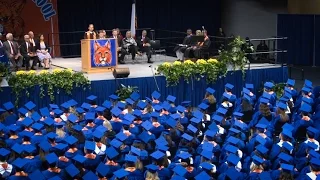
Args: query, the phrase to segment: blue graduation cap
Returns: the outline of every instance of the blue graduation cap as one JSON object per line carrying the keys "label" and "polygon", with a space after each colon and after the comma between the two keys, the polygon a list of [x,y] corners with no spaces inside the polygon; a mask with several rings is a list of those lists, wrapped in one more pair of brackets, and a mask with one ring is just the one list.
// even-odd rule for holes
{"label": "blue graduation cap", "polygon": [[50,112],[48,108],[46,107],[42,108],[41,107],[40,112],[43,117],[49,117],[50,116]]}
{"label": "blue graduation cap", "polygon": [[204,142],[202,145],[202,149],[208,151],[213,151],[214,145],[213,144],[208,142]]}
{"label": "blue graduation cap", "polygon": [[202,180],[207,179],[211,179],[211,175],[210,177],[205,171],[203,171],[200,173],[196,176],[195,175],[195,180]]}
{"label": "blue graduation cap", "polygon": [[44,125],[39,123],[35,123],[32,125],[32,129],[34,129],[38,131],[40,131],[44,126]]}
{"label": "blue graduation cap", "polygon": [[72,100],[67,101],[70,106],[72,107],[77,105],[78,104],[77,101],[73,100],[75,99],[70,99]]}
{"label": "blue graduation cap", "polygon": [[82,178],[84,180],[91,180],[98,179],[98,176],[94,173],[92,171],[88,171]]}
{"label": "blue graduation cap", "polygon": [[83,103],[81,106],[81,108],[88,110],[92,109],[91,108],[91,105],[87,103]]}
{"label": "blue graduation cap", "polygon": [[86,99],[92,101],[96,100],[97,98],[97,96],[93,95],[88,96]]}
{"label": "blue graduation cap", "polygon": [[155,143],[158,145],[168,145],[168,143],[164,137],[162,136],[159,137],[159,138],[155,140]]}
{"label": "blue graduation cap", "polygon": [[95,118],[95,113],[89,112],[88,111],[85,115],[85,119],[88,120],[94,120]]}
{"label": "blue graduation cap", "polygon": [[133,156],[133,155],[126,154],[125,157],[125,161],[127,162],[131,162],[136,163],[138,159],[137,156]]}
{"label": "blue graduation cap", "polygon": [[161,105],[164,110],[169,111],[171,107],[171,105],[167,102],[166,101],[161,104],[163,105]]}
{"label": "blue graduation cap", "polygon": [[274,86],[275,85],[271,82],[267,82],[264,84],[264,88],[268,89],[272,89]]}
{"label": "blue graduation cap", "polygon": [[49,105],[52,111],[53,110],[59,108],[59,106],[55,104],[49,104]]}
{"label": "blue graduation cap", "polygon": [[229,83],[228,83],[226,84],[225,85],[225,89],[229,91],[231,91],[234,87],[235,86]]}
{"label": "blue graduation cap", "polygon": [[60,176],[57,175],[53,177],[48,179],[49,180],[62,180]]}
{"label": "blue graduation cap", "polygon": [[76,112],[80,114],[86,113],[85,112],[85,110],[79,107],[77,109],[76,107]]}
{"label": "blue graduation cap", "polygon": [[245,100],[249,102],[250,104],[254,104],[252,102],[252,98],[249,96],[245,94],[243,97],[243,100]]}
{"label": "blue graduation cap", "polygon": [[267,140],[260,135],[257,135],[255,139],[256,141],[263,145],[265,145],[266,141]]}
{"label": "blue graduation cap", "polygon": [[85,141],[85,146],[86,150],[90,150],[93,151],[95,150],[95,143],[91,141]]}
{"label": "blue graduation cap", "polygon": [[192,155],[190,153],[186,152],[183,152],[177,155],[179,158],[180,158],[185,160],[191,157]]}
{"label": "blue graduation cap", "polygon": [[201,120],[203,118],[204,114],[198,110],[194,110],[196,111],[192,111],[194,112],[192,113],[195,118],[196,116],[196,118]]}
{"label": "blue graduation cap", "polygon": [[132,114],[136,117],[141,117],[142,115],[142,114],[141,110],[139,110],[135,109]]}
{"label": "blue graduation cap", "polygon": [[286,83],[288,86],[294,87],[295,85],[295,80],[291,79],[288,79]]}
{"label": "blue graduation cap", "polygon": [[245,88],[252,90],[254,89],[254,85],[252,84],[245,84]]}
{"label": "blue graduation cap", "polygon": [[311,90],[311,89],[307,87],[303,87],[302,90],[302,92],[306,94],[312,91]]}
{"label": "blue graduation cap", "polygon": [[20,134],[21,137],[26,138],[31,138],[33,135],[33,133],[29,131],[22,131]]}
{"label": "blue graduation cap", "polygon": [[277,107],[283,110],[286,110],[287,109],[287,105],[281,102],[280,101],[277,105]]}
{"label": "blue graduation cap", "polygon": [[312,158],[313,157],[319,159],[320,159],[320,154],[314,150],[311,149],[309,152],[309,156],[310,154]]}
{"label": "blue graduation cap", "polygon": [[187,127],[187,129],[191,131],[193,133],[195,133],[199,130],[191,124],[190,123]]}
{"label": "blue graduation cap", "polygon": [[224,98],[228,100],[231,98],[231,95],[225,92],[224,91],[223,96]]}
{"label": "blue graduation cap", "polygon": [[139,139],[145,143],[147,143],[152,139],[152,135],[150,135],[147,131],[143,131],[142,133],[138,135]]}
{"label": "blue graduation cap", "polygon": [[265,98],[261,98],[260,101],[261,104],[268,104],[269,102],[269,100]]}
{"label": "blue graduation cap", "polygon": [[109,166],[106,165],[102,163],[100,163],[96,169],[97,173],[98,173],[102,176],[104,177],[108,175],[107,174],[111,171],[110,170]]}
{"label": "blue graduation cap", "polygon": [[311,166],[318,168],[320,167],[320,159],[312,158],[310,161]]}
{"label": "blue graduation cap", "polygon": [[119,108],[115,107],[111,110],[111,114],[112,113],[114,117],[118,117],[121,113],[122,112]]}
{"label": "blue graduation cap", "polygon": [[158,166],[153,164],[148,164],[150,165],[145,166],[148,170],[149,171],[153,173],[158,172],[156,171],[160,168]]}
{"label": "blue graduation cap", "polygon": [[61,103],[61,107],[68,110],[71,106],[68,101],[66,103],[65,101],[62,105]]}
{"label": "blue graduation cap", "polygon": [[314,136],[319,133],[319,130],[311,126],[310,125],[307,129],[307,133],[312,133]]}
{"label": "blue graduation cap", "polygon": [[137,104],[137,107],[141,109],[142,111],[147,105],[147,103],[143,101],[139,101]]}
{"label": "blue graduation cap", "polygon": [[5,157],[9,155],[10,155],[11,152],[8,150],[4,148],[1,148],[0,151],[0,155],[1,157]]}
{"label": "blue graduation cap", "polygon": [[293,159],[292,156],[289,155],[283,152],[282,152],[278,155],[278,159],[279,158],[285,162],[288,163],[290,163],[292,160]]}
{"label": "blue graduation cap", "polygon": [[107,129],[109,128],[107,128],[102,125],[99,126],[95,128],[97,129],[94,130],[97,130],[103,133],[104,133],[109,130]]}
{"label": "blue graduation cap", "polygon": [[114,101],[117,101],[119,98],[117,95],[113,94],[109,96],[110,99]]}
{"label": "blue graduation cap", "polygon": [[129,105],[133,105],[134,103],[134,101],[132,99],[128,98],[126,100],[125,98],[125,102]]}
{"label": "blue graduation cap", "polygon": [[51,133],[46,134],[46,137],[50,139],[55,139],[57,136],[57,134],[53,132],[49,132]]}
{"label": "blue graduation cap", "polygon": [[282,147],[288,151],[291,152],[293,150],[293,146],[287,142],[283,142]]}
{"label": "blue graduation cap", "polygon": [[31,110],[35,108],[37,106],[31,101],[29,101],[29,102],[25,104],[25,107],[29,110]]}
{"label": "blue graduation cap", "polygon": [[83,127],[77,124],[75,125],[71,128],[78,132],[81,132],[83,128]]}
{"label": "blue graduation cap", "polygon": [[55,146],[54,145],[54,149],[61,151],[65,151],[68,146],[67,144],[60,143],[58,144]]}
{"label": "blue graduation cap", "polygon": [[211,160],[211,159],[213,156],[213,152],[211,151],[203,150],[200,155],[210,160]]}
{"label": "blue graduation cap", "polygon": [[266,129],[267,127],[267,125],[265,124],[259,123],[254,127],[261,129]]}
{"label": "blue graduation cap", "polygon": [[104,112],[106,108],[99,106],[95,108],[95,111],[98,113],[103,113]]}
{"label": "blue graduation cap", "polygon": [[210,106],[204,103],[201,103],[198,107],[202,110],[205,110]]}
{"label": "blue graduation cap", "polygon": [[130,96],[130,98],[134,101],[138,101],[140,97],[139,93],[138,93],[134,91]]}
{"label": "blue graduation cap", "polygon": [[23,125],[27,127],[31,126],[33,124],[33,120],[31,118],[27,117],[22,121],[22,125]]}
{"label": "blue graduation cap", "polygon": [[112,159],[118,156],[119,154],[117,150],[112,146],[110,146],[110,147],[106,149],[106,154],[110,160],[111,159]]}
{"label": "blue graduation cap", "polygon": [[103,102],[102,106],[108,109],[110,109],[112,107],[112,103],[109,101],[107,100]]}
{"label": "blue graduation cap", "polygon": [[162,110],[163,108],[163,107],[159,105],[156,105],[152,108],[154,108],[154,110],[158,112]]}
{"label": "blue graduation cap", "polygon": [[51,148],[51,144],[47,141],[43,141],[39,144],[39,148],[43,150],[45,152],[49,152]]}
{"label": "blue graduation cap", "polygon": [[203,169],[210,171],[213,169],[214,165],[208,162],[202,162],[199,166]]}
{"label": "blue graduation cap", "polygon": [[164,153],[158,150],[149,155],[151,156],[151,157],[157,160],[158,160],[164,157],[166,155]]}
{"label": "blue graduation cap", "polygon": [[172,103],[174,103],[176,99],[176,97],[171,95],[168,95],[166,99],[168,101]]}
{"label": "blue graduation cap", "polygon": [[26,159],[17,158],[15,161],[13,161],[12,165],[20,169],[21,169],[25,166],[27,162]]}
{"label": "blue graduation cap", "polygon": [[8,111],[9,110],[14,109],[14,106],[12,102],[7,102],[3,104],[4,109]]}
{"label": "blue graduation cap", "polygon": [[211,137],[212,137],[212,138],[216,135],[217,131],[213,130],[207,130],[205,133],[206,136]]}
{"label": "blue graduation cap", "polygon": [[238,150],[238,148],[232,145],[228,144],[225,148],[225,150],[231,153],[236,154],[236,153]]}
{"label": "blue graduation cap", "polygon": [[228,164],[232,164],[232,165],[236,166],[240,160],[240,159],[237,155],[233,154],[229,154],[229,156],[227,158],[227,162]]}
{"label": "blue graduation cap", "polygon": [[76,166],[75,165],[71,163],[70,165],[65,168],[66,171],[70,176],[71,177],[73,178],[79,174],[80,172]]}
{"label": "blue graduation cap", "polygon": [[145,101],[148,103],[152,103],[153,102],[152,99],[148,98],[150,97],[145,97]]}
{"label": "blue graduation cap", "polygon": [[31,117],[34,121],[38,121],[42,118],[41,117],[38,112],[36,112],[36,111],[32,113]]}
{"label": "blue graduation cap", "polygon": [[156,112],[152,112],[151,115],[152,118],[156,118],[157,119],[160,115],[160,113]]}
{"label": "blue graduation cap", "polygon": [[172,118],[168,118],[166,122],[165,123],[171,127],[174,128],[176,127],[177,121],[176,121]]}
{"label": "blue graduation cap", "polygon": [[178,108],[176,108],[178,112],[182,113],[186,111],[186,108],[180,105],[178,106],[176,107]]}
{"label": "blue graduation cap", "polygon": [[93,135],[94,138],[101,139],[103,137],[104,133],[98,130],[95,130],[92,135]]}
{"label": "blue graduation cap", "polygon": [[217,122],[221,123],[221,122],[223,119],[223,117],[218,115],[214,115],[212,119]]}
{"label": "blue graduation cap", "polygon": [[232,143],[230,144],[237,145],[240,141],[241,140],[232,136],[229,136],[227,140],[227,142]]}
{"label": "blue graduation cap", "polygon": [[270,94],[266,92],[264,92],[262,96],[264,98],[270,100],[271,98],[271,94]]}
{"label": "blue graduation cap", "polygon": [[58,115],[62,115],[63,113],[63,111],[59,109],[56,109],[52,111],[55,113],[53,114]]}
{"label": "blue graduation cap", "polygon": [[261,158],[255,155],[252,157],[254,164],[255,164],[259,166],[260,165],[265,161]]}
{"label": "blue graduation cap", "polygon": [[243,88],[242,92],[247,95],[251,95],[250,94],[251,91],[249,89],[245,88]]}
{"label": "blue graduation cap", "polygon": [[310,149],[316,150],[318,147],[318,145],[312,142],[308,142],[307,144],[309,150]]}
{"label": "blue graduation cap", "polygon": [[288,171],[292,172],[294,170],[294,166],[289,164],[281,163],[281,166],[280,166],[282,170]]}
{"label": "blue graduation cap", "polygon": [[307,113],[310,113],[312,111],[312,107],[310,105],[303,103],[300,108],[300,111]]}
{"label": "blue graduation cap", "polygon": [[119,108],[119,109],[124,110],[126,105],[126,104],[120,101],[115,105]]}
{"label": "blue graduation cap", "polygon": [[122,132],[118,132],[120,133],[116,134],[116,138],[123,142],[124,141],[129,137],[125,136],[127,135]]}
{"label": "blue graduation cap", "polygon": [[25,116],[25,114],[29,111],[27,109],[23,108],[19,108],[18,111],[21,115]]}
{"label": "blue graduation cap", "polygon": [[311,81],[307,79],[305,79],[304,84],[305,86],[311,89],[312,89],[312,85],[313,86]]}
{"label": "blue graduation cap", "polygon": [[128,115],[127,113],[124,117],[124,119],[130,122],[134,121],[135,117],[135,116],[132,115],[128,113]]}
{"label": "blue graduation cap", "polygon": [[236,134],[237,134],[241,132],[240,130],[233,128],[231,128],[228,130]]}
{"label": "blue graduation cap", "polygon": [[256,150],[262,154],[263,154],[263,155],[268,153],[268,150],[264,145],[260,144],[257,146],[256,145]]}
{"label": "blue graduation cap", "polygon": [[153,126],[151,122],[150,121],[146,121],[141,124],[141,125],[145,130],[149,131]]}
{"label": "blue graduation cap", "polygon": [[217,113],[222,114],[220,115],[225,115],[226,114],[228,110],[224,108],[220,107],[219,109],[218,107]]}
{"label": "blue graduation cap", "polygon": [[302,97],[302,101],[305,103],[310,104],[308,105],[312,105],[313,101],[313,99],[312,98]]}
{"label": "blue graduation cap", "polygon": [[76,122],[78,119],[79,118],[75,115],[73,114],[71,112],[67,118],[70,122],[75,123],[76,123]]}
{"label": "blue graduation cap", "polygon": [[49,164],[52,164],[57,162],[58,161],[58,157],[55,153],[51,153],[47,155],[46,154],[46,159]]}
{"label": "blue graduation cap", "polygon": [[180,176],[184,176],[187,172],[187,170],[182,166],[178,164],[179,165],[176,165],[173,169],[173,170],[176,174]]}
{"label": "blue graduation cap", "polygon": [[78,139],[73,136],[69,136],[65,138],[64,141],[70,145],[72,145],[78,142]]}
{"label": "blue graduation cap", "polygon": [[125,177],[130,174],[129,173],[129,172],[125,170],[123,169],[124,168],[120,169],[112,173],[116,176],[114,177],[116,177],[120,179]]}
{"label": "blue graduation cap", "polygon": [[216,91],[212,88],[208,87],[206,90],[207,93],[210,94],[214,94],[215,92]]}
{"label": "blue graduation cap", "polygon": [[171,180],[185,180],[185,178],[181,176],[177,175],[173,175],[171,178]]}
{"label": "blue graduation cap", "polygon": [[187,140],[188,141],[190,141],[194,138],[186,133],[184,133],[181,137]]}
{"label": "blue graduation cap", "polygon": [[120,141],[114,138],[110,143],[110,145],[116,148],[119,148],[123,143]]}
{"label": "blue graduation cap", "polygon": [[12,124],[6,128],[9,128],[7,129],[13,132],[17,132],[20,128],[19,126]]}
{"label": "blue graduation cap", "polygon": [[191,101],[184,101],[180,103],[182,104],[181,105],[185,107],[189,107],[191,103]]}
{"label": "blue graduation cap", "polygon": [[46,179],[43,174],[42,174],[40,170],[36,169],[38,170],[33,171],[32,173],[28,174],[28,178],[30,179],[45,180],[46,180]]}
{"label": "blue graduation cap", "polygon": [[294,128],[291,124],[287,123],[283,125],[282,128],[284,130],[286,130],[292,132],[292,131]]}
{"label": "blue graduation cap", "polygon": [[234,112],[233,114],[237,119],[241,119],[244,114],[239,112]]}
{"label": "blue graduation cap", "polygon": [[174,114],[172,114],[169,116],[175,120],[177,120],[181,117],[180,114],[176,113]]}
{"label": "blue graduation cap", "polygon": [[155,99],[159,99],[161,95],[159,92],[155,91],[150,95]]}

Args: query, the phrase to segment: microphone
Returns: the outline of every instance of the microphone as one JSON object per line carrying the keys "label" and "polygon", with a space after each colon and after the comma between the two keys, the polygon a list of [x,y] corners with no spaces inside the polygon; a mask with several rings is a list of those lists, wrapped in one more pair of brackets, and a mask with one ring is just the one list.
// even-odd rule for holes
{"label": "microphone", "polygon": [[150,69],[151,67],[151,72],[152,72],[155,83],[157,88],[158,92],[160,92],[160,90],[156,79],[155,76],[152,66],[153,65],[149,65]]}

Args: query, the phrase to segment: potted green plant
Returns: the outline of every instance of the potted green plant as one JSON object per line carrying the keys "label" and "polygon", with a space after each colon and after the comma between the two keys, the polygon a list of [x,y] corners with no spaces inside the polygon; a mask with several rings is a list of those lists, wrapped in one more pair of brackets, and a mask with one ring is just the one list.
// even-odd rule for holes
{"label": "potted green plant", "polygon": [[120,88],[116,91],[117,96],[119,97],[121,101],[123,101],[128,98],[129,98],[132,93],[134,92],[138,92],[138,87],[134,86],[126,86],[122,84],[121,84]]}
{"label": "potted green plant", "polygon": [[8,86],[7,77],[9,74],[9,67],[6,63],[0,62],[0,77],[1,87],[6,86]]}

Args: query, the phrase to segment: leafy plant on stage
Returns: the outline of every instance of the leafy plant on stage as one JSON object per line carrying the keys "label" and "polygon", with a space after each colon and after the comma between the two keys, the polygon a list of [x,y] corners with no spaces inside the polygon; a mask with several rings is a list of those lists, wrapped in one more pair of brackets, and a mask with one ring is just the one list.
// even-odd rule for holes
{"label": "leafy plant on stage", "polygon": [[85,90],[88,87],[90,87],[90,82],[82,73],[74,72],[70,69],[64,70],[54,69],[52,73],[46,70],[40,71],[38,75],[36,71],[19,71],[15,74],[9,77],[9,86],[11,86],[16,97],[16,101],[15,102],[18,106],[19,99],[24,90],[28,98],[29,96],[29,90],[38,85],[40,90],[39,94],[40,98],[47,96],[49,96],[51,101],[53,101],[55,97],[55,89],[59,94],[60,90],[64,90],[67,94],[71,94],[74,87],[81,87]]}
{"label": "leafy plant on stage", "polygon": [[183,77],[184,70],[183,63],[180,62],[180,61],[176,61],[172,63],[165,62],[167,63],[164,63],[158,67],[157,71],[165,76],[167,81],[167,85],[173,85],[173,86],[177,85],[181,77]]}
{"label": "leafy plant on stage", "polygon": [[216,59],[209,59],[207,60],[206,71],[206,79],[207,83],[214,83],[218,78],[221,74],[222,72],[227,71],[225,67],[224,69],[222,64],[221,66],[221,62],[220,64]]}
{"label": "leafy plant on stage", "polygon": [[126,86],[122,84],[121,84],[120,88],[116,91],[117,96],[119,97],[121,101],[123,101],[128,98],[129,98],[132,93],[134,92],[138,92],[138,87],[136,86]]}
{"label": "leafy plant on stage", "polygon": [[183,71],[182,74],[184,78],[184,80],[188,83],[190,82],[188,81],[192,78],[193,78],[196,73],[196,68],[197,66],[193,61],[189,60],[185,60],[182,67],[183,67]]}
{"label": "leafy plant on stage", "polygon": [[242,71],[243,77],[244,79],[245,75],[245,66],[248,62],[245,52],[243,49],[243,47],[245,43],[245,41],[239,37],[237,37],[229,44],[229,48],[226,50],[219,51],[219,56],[218,60],[223,64],[227,65],[231,65],[234,71],[238,68]]}

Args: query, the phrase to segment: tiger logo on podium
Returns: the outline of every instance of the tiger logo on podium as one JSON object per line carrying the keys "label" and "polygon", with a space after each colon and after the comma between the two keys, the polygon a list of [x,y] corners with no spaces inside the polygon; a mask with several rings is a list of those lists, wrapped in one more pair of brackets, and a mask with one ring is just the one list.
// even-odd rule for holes
{"label": "tiger logo on podium", "polygon": [[99,42],[95,41],[94,44],[94,62],[96,66],[107,66],[111,65],[112,60],[111,45],[109,41],[105,41],[107,42],[103,45],[102,46]]}

